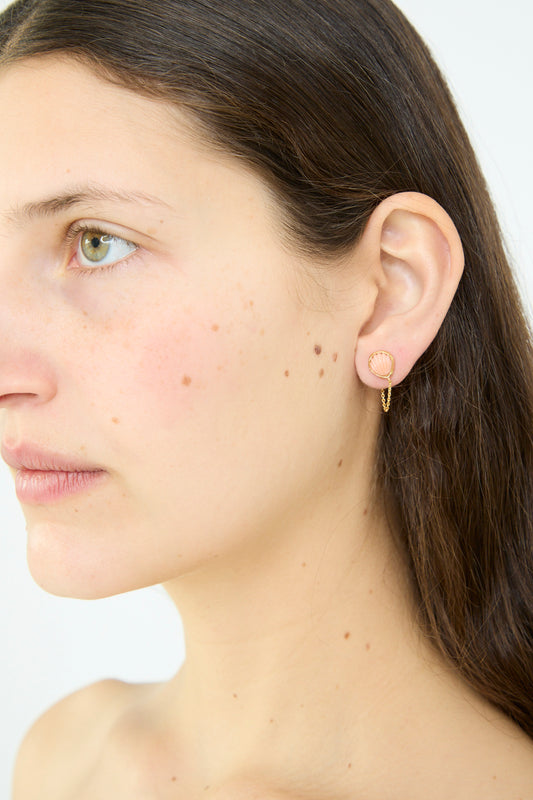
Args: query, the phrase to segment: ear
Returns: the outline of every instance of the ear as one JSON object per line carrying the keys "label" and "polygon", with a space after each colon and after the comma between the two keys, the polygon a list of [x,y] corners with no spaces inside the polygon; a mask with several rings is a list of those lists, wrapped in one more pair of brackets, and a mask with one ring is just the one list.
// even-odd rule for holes
{"label": "ear", "polygon": [[464,255],[459,235],[450,217],[438,203],[426,195],[415,193],[401,193],[387,198],[373,212],[357,248],[358,255],[369,268],[365,271],[366,279],[372,282],[372,290],[369,294],[373,299],[366,319],[359,332],[355,354],[355,365],[360,379],[370,387],[380,389],[387,387],[387,381],[375,376],[369,369],[369,358],[373,352],[384,350],[394,355],[395,369],[391,380],[393,385],[402,381],[435,337],[451,304],[464,268]]}

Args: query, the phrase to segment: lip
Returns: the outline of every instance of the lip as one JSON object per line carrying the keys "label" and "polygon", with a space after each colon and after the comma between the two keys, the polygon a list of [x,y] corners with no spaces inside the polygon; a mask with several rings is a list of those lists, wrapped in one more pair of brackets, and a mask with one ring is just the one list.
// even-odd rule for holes
{"label": "lip", "polygon": [[32,504],[41,504],[59,500],[71,495],[86,491],[97,483],[106,475],[106,471],[95,465],[70,456],[52,452],[32,445],[22,444],[15,447],[8,447],[4,442],[1,447],[2,458],[10,467],[16,470],[15,485],[17,496],[21,503]]}
{"label": "lip", "polygon": [[40,471],[47,472],[99,472],[104,470],[97,466],[84,461],[80,459],[46,450],[33,445],[21,444],[11,448],[2,442],[1,449],[2,459],[11,467],[18,470]]}

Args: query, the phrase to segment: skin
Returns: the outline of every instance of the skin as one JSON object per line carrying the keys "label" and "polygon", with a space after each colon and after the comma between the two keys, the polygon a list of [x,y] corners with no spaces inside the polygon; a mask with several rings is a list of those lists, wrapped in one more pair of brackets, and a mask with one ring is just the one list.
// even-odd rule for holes
{"label": "skin", "polygon": [[[368,356],[382,348],[396,354],[395,383],[405,376],[438,330],[462,273],[462,251],[453,223],[429,197],[400,194],[378,207],[354,253],[333,266],[303,256],[286,242],[278,209],[267,187],[242,164],[208,146],[179,111],[105,83],[81,66],[54,57],[6,68],[0,75],[2,181],[0,187],[0,364],[1,434],[5,443],[31,442],[100,467],[106,473],[98,487],[47,505],[26,505],[29,568],[40,585],[57,594],[93,599],[162,582],[183,616],[188,660],[174,679],[161,686],[132,686],[106,681],[62,701],[35,725],[21,749],[15,779],[15,799],[176,798],[365,798],[374,799],[525,798],[533,780],[532,743],[504,717],[474,694],[438,657],[417,631],[405,568],[372,490],[372,469],[381,410],[379,391],[385,384],[368,371]],[[139,247],[112,270],[80,271],[78,242],[65,246],[65,230],[81,219]],[[93,200],[32,221],[13,220],[15,208],[89,184],[156,196],[158,203]]]}

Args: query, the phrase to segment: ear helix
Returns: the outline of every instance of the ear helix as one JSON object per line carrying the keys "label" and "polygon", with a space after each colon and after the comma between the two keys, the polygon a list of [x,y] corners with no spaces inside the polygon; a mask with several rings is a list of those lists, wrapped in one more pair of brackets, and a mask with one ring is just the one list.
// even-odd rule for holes
{"label": "ear helix", "polygon": [[376,351],[370,355],[368,363],[370,372],[377,377],[388,381],[388,389],[382,389],[381,394],[382,406],[385,413],[389,411],[391,403],[392,384],[391,379],[393,375],[395,367],[395,361],[393,355],[386,351]]}

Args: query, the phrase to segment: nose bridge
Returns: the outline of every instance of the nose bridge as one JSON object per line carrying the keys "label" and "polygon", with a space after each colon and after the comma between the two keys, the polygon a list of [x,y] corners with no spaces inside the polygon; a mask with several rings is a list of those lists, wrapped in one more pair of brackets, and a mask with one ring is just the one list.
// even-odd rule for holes
{"label": "nose bridge", "polygon": [[24,270],[4,269],[0,265],[0,408],[23,400],[31,399],[36,402],[45,402],[55,394],[55,386],[47,349],[47,340],[46,331],[50,321],[50,312],[46,310],[42,293],[37,285],[32,285]]}

